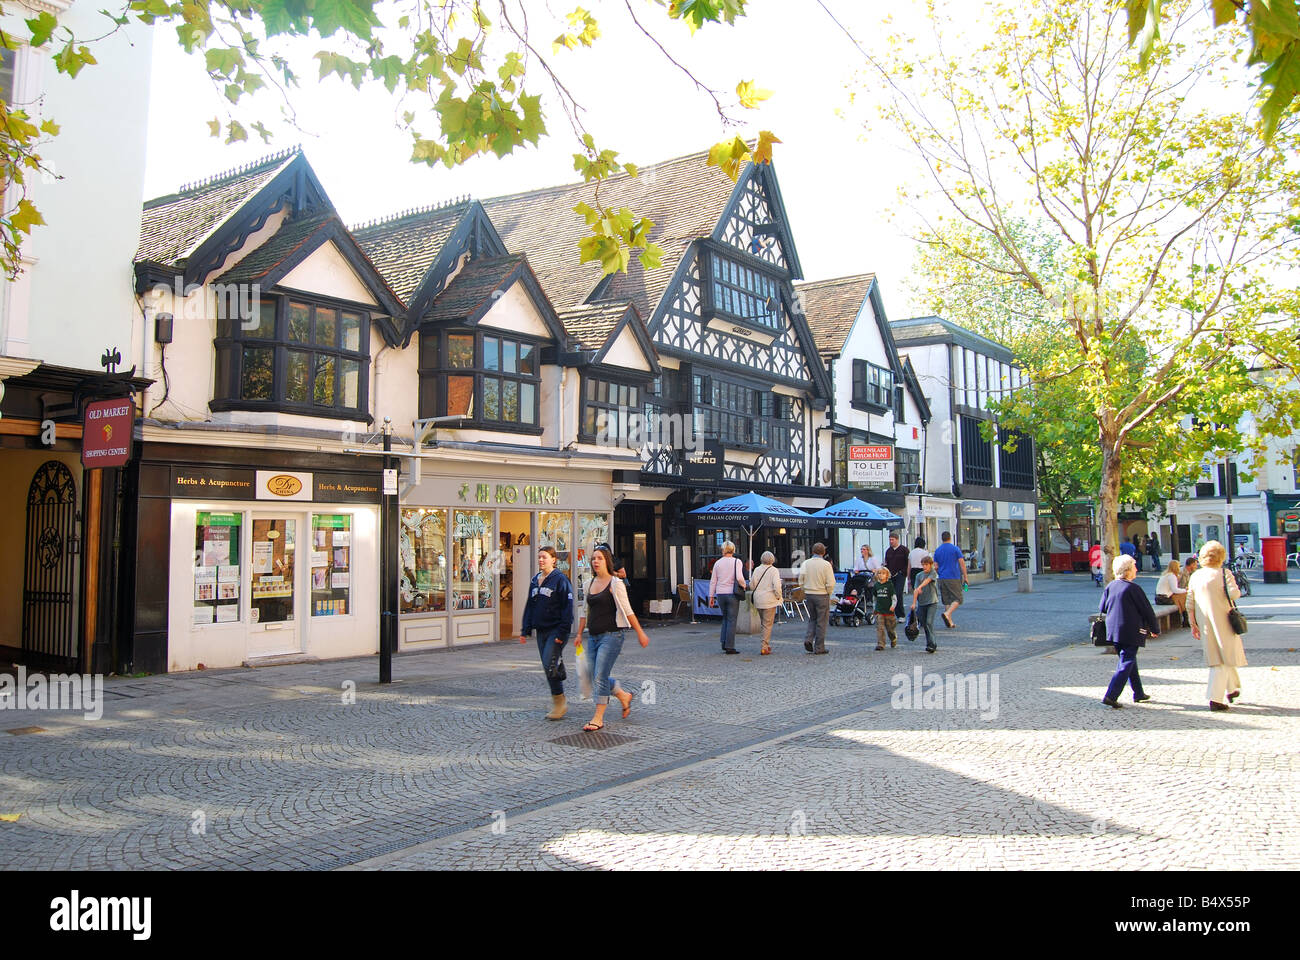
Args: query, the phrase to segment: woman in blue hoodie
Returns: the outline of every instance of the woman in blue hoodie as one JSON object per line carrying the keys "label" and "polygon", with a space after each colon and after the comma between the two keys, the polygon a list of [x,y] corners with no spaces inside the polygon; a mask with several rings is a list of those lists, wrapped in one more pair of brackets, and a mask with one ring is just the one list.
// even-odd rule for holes
{"label": "woman in blue hoodie", "polygon": [[564,693],[563,682],[567,675],[563,664],[563,647],[570,635],[573,623],[573,601],[571,585],[567,577],[558,570],[558,558],[555,550],[547,546],[540,548],[538,555],[539,572],[531,582],[529,596],[523,615],[520,642],[525,644],[530,633],[536,632],[539,653],[552,697],[552,711],[545,716],[549,720],[561,720],[567,712],[567,700]]}

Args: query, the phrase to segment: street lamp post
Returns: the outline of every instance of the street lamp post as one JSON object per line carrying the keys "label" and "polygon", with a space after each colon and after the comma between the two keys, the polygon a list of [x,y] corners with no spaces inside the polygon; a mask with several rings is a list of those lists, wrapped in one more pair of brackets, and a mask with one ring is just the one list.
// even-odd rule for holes
{"label": "street lamp post", "polygon": [[392,682],[392,659],[396,644],[397,608],[397,575],[396,564],[397,552],[395,490],[389,479],[396,467],[395,459],[391,455],[392,426],[390,417],[385,417],[383,423],[383,482],[381,506],[381,554],[380,591],[381,601],[380,646],[380,683],[385,684]]}

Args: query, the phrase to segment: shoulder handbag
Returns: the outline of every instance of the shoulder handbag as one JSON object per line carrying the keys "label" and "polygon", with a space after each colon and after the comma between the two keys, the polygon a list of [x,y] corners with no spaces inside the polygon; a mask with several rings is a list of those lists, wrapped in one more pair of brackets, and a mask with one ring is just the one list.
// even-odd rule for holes
{"label": "shoulder handbag", "polygon": [[739,560],[735,559],[738,569],[734,582],[733,589],[733,596],[743,600],[746,595],[746,589],[742,587],[740,581],[743,574],[743,568]]}
{"label": "shoulder handbag", "polygon": [[1230,605],[1230,609],[1228,613],[1228,619],[1230,626],[1236,634],[1241,635],[1247,633],[1248,628],[1248,624],[1243,614],[1241,614],[1233,601],[1227,588],[1226,575],[1226,570],[1223,571],[1222,584],[1223,588]]}
{"label": "shoulder handbag", "polygon": [[1110,644],[1106,635],[1106,625],[1104,617],[1100,616],[1096,616],[1092,619],[1091,630],[1091,638],[1094,646],[1109,646]]}

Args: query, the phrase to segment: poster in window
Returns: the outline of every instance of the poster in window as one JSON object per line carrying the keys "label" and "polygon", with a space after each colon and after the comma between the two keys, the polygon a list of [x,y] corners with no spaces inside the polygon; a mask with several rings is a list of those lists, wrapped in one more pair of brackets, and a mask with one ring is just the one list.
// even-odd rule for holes
{"label": "poster in window", "polygon": [[350,596],[350,531],[352,516],[345,514],[317,514],[312,517],[314,551],[312,555],[311,610],[314,617],[347,615],[351,613]]}
{"label": "poster in window", "polygon": [[195,529],[195,558],[196,556],[193,623],[197,625],[236,622],[240,619],[239,588],[242,567],[240,561],[240,534],[243,514],[237,513],[220,513],[201,511],[196,514]]}

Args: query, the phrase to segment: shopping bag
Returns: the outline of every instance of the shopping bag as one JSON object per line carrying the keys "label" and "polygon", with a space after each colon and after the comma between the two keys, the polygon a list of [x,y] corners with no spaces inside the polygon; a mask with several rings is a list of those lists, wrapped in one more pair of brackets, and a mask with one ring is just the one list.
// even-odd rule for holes
{"label": "shopping bag", "polygon": [[590,659],[587,654],[585,647],[579,639],[575,647],[576,661],[578,670],[581,699],[585,700],[593,698],[593,686]]}

